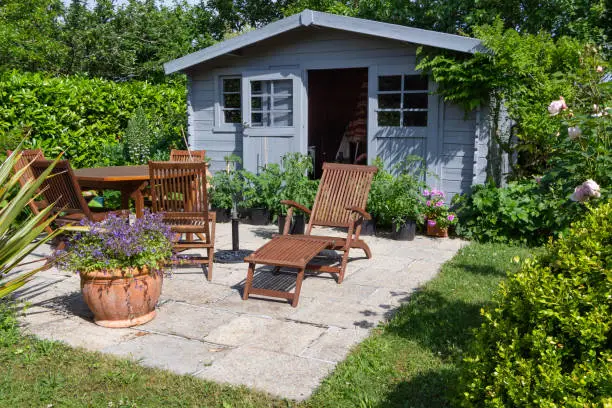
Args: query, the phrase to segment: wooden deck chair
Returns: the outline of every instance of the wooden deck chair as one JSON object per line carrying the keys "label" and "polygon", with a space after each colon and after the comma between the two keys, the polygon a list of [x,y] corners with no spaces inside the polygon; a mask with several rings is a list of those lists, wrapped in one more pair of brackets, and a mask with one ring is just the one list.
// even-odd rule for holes
{"label": "wooden deck chair", "polygon": [[[80,187],[68,160],[62,160],[57,162],[50,175],[41,185],[41,193],[47,202],[54,203],[53,213],[59,213],[59,215],[55,220],[55,224],[62,225],[72,224],[80,221],[84,218],[97,222],[104,220],[111,212],[92,212],[84,198]],[[34,177],[40,176],[54,161],[45,159],[32,162],[31,166]]]}
{"label": "wooden deck chair", "polygon": [[[19,182],[22,187],[29,181],[35,179],[32,168],[28,166],[32,162],[39,159],[45,159],[44,152],[40,149],[25,149],[27,150],[22,150],[20,159],[15,164],[13,169],[16,173],[26,167],[28,167],[19,180]],[[28,205],[34,215],[38,215],[40,211],[48,206],[48,200],[43,200],[35,201],[31,200]],[[50,234],[54,230],[50,227],[46,227],[45,231]],[[9,150],[6,155],[10,156],[13,152]]]}
{"label": "wooden deck chair", "polygon": [[[205,162],[149,162],[150,182],[153,212],[164,212],[164,222],[170,226],[172,231],[180,237],[184,233],[187,238],[176,242],[174,248],[178,250],[197,248],[207,249],[207,257],[192,258],[194,264],[207,264],[207,280],[212,279],[216,214],[208,211],[208,201],[206,185],[206,176],[207,166]],[[193,234],[197,234],[202,238],[197,241],[192,239]]]}
{"label": "wooden deck chair", "polygon": [[[363,220],[368,220],[372,218],[365,210],[373,177],[377,170],[375,166],[324,163],[322,176],[314,202],[312,210],[292,201],[280,201],[289,207],[284,227],[283,236],[288,234],[294,208],[302,211],[310,216],[309,222],[304,235],[319,239],[319,236],[311,235],[313,227],[318,226],[347,228],[347,235],[343,238],[334,237],[334,250],[343,251],[342,260],[340,266],[309,265],[307,269],[338,274],[338,284],[343,281],[350,248],[358,248],[363,250],[368,258],[372,257],[370,248],[360,237]],[[331,237],[321,236],[320,239],[327,240]]]}

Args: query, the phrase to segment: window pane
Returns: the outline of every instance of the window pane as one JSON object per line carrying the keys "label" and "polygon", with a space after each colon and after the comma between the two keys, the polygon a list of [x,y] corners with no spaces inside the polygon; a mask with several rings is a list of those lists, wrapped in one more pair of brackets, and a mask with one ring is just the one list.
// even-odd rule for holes
{"label": "window pane", "polygon": [[224,111],[224,119],[225,123],[241,123],[241,112],[238,110],[231,110],[229,111]]}
{"label": "window pane", "polygon": [[413,109],[420,108],[425,110],[428,106],[428,94],[424,93],[408,93],[404,95],[404,108]]}
{"label": "window pane", "polygon": [[231,79],[223,79],[223,92],[240,92],[240,85],[241,79],[239,78],[233,78]]}
{"label": "window pane", "polygon": [[286,126],[293,126],[293,116],[292,112],[276,112],[272,114],[273,116],[273,124],[275,127]]}
{"label": "window pane", "polygon": [[252,94],[258,94],[269,93],[270,89],[270,82],[268,81],[252,81],[251,84],[251,90]]}
{"label": "window pane", "polygon": [[401,91],[401,76],[379,76],[379,91]]}
{"label": "window pane", "polygon": [[378,95],[378,103],[380,109],[399,109],[401,101],[401,93],[395,94],[386,94]]}
{"label": "window pane", "polygon": [[404,90],[428,90],[428,78],[420,75],[406,75],[404,78]]}
{"label": "window pane", "polygon": [[292,96],[280,97],[282,96],[276,96],[274,99],[274,104],[273,109],[276,110],[291,110],[293,106],[292,101],[293,103]]}
{"label": "window pane", "polygon": [[276,80],[278,81],[273,81],[274,83],[274,94],[277,95],[291,95],[292,93],[292,80]]}
{"label": "window pane", "polygon": [[400,126],[400,112],[378,112],[378,125],[381,126]]}
{"label": "window pane", "polygon": [[254,127],[266,127],[270,126],[269,115],[271,114],[267,113],[252,113],[252,117],[251,124]]}
{"label": "window pane", "polygon": [[264,97],[258,96],[253,96],[251,99],[251,108],[254,110],[270,110],[270,97],[262,96]]}
{"label": "window pane", "polygon": [[223,98],[224,100],[224,107],[227,108],[240,108],[241,106],[241,96],[238,94],[225,94]]}
{"label": "window pane", "polygon": [[408,112],[404,111],[404,121],[403,126],[408,127],[427,127],[427,112]]}

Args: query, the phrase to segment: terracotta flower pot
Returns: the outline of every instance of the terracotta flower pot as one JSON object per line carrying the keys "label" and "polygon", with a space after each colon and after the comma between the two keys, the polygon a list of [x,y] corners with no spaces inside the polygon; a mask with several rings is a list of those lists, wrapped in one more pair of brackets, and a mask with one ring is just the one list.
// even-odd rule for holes
{"label": "terracotta flower pot", "polygon": [[426,235],[431,236],[443,238],[447,238],[448,236],[448,228],[441,228],[436,224],[437,225],[432,225],[428,223],[427,224],[427,228]]}
{"label": "terracotta flower pot", "polygon": [[149,268],[132,268],[123,270],[117,270],[107,273],[99,271],[81,274],[81,290],[86,303],[94,315],[94,322],[101,326],[115,328],[123,328],[143,324],[151,320],[156,316],[155,307],[161,293],[163,278],[162,273],[150,273]]}

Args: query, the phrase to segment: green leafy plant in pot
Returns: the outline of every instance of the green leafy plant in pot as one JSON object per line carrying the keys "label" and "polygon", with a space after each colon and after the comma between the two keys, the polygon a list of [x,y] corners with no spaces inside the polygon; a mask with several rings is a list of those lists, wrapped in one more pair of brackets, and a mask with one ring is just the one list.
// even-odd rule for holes
{"label": "green leafy plant in pot", "polygon": [[[293,201],[308,208],[312,208],[318,187],[318,180],[310,180],[308,174],[312,172],[313,168],[312,157],[298,153],[289,153],[282,157],[282,186],[280,196],[282,200]],[[303,214],[296,214],[293,219],[294,224],[290,231],[295,234],[300,234],[304,233],[305,222]],[[286,211],[286,207],[282,207],[282,211],[279,217],[279,233],[282,233],[285,222]]]}
{"label": "green leafy plant in pot", "polygon": [[389,214],[391,218],[395,240],[414,240],[416,233],[416,226],[423,223],[423,201],[420,194],[420,188],[422,184],[416,178],[409,174],[401,174],[390,184],[387,198]]}
{"label": "green leafy plant in pot", "polygon": [[281,211],[281,205],[279,199],[282,184],[281,171],[279,164],[269,164],[261,169],[258,175],[246,171],[243,173],[246,183],[246,187],[243,194],[246,207],[250,208],[251,218],[252,224],[259,225],[268,224],[271,217],[279,215]]}
{"label": "green leafy plant in pot", "polygon": [[94,315],[95,324],[107,327],[130,327],[148,322],[155,317],[155,307],[161,292],[164,266],[172,257],[172,243],[173,235],[169,227],[163,223],[163,214],[153,214],[146,212],[143,218],[137,219],[133,225],[129,225],[126,220],[115,215],[111,215],[104,221],[96,223],[87,220],[81,223],[83,231],[76,234],[71,238],[66,249],[55,254],[55,261],[60,269],[80,274],[82,293],[85,301]]}
{"label": "green leafy plant in pot", "polygon": [[232,211],[236,217],[238,208],[243,206],[243,193],[246,186],[244,172],[238,169],[237,166],[241,160],[238,156],[233,155],[225,156],[226,168],[224,171],[218,171],[211,179],[211,185],[209,193],[209,201],[211,206],[211,210],[217,212],[217,222],[229,222]]}
{"label": "green leafy plant in pot", "polygon": [[391,218],[388,205],[388,194],[394,179],[393,175],[384,169],[384,165],[383,161],[380,157],[376,157],[372,164],[378,168],[378,170],[373,178],[366,209],[373,219],[364,221],[362,225],[361,235],[375,235],[377,226],[380,227],[391,226]]}

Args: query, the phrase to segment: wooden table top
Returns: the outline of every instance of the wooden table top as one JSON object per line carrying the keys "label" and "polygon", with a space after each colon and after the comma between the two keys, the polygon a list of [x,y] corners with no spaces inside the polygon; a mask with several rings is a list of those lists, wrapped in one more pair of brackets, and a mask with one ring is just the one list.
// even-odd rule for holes
{"label": "wooden table top", "polygon": [[137,166],[113,166],[109,167],[87,168],[78,169],[74,170],[76,178],[80,181],[110,182],[123,181],[144,181],[149,180],[149,169],[148,165],[141,165]]}

